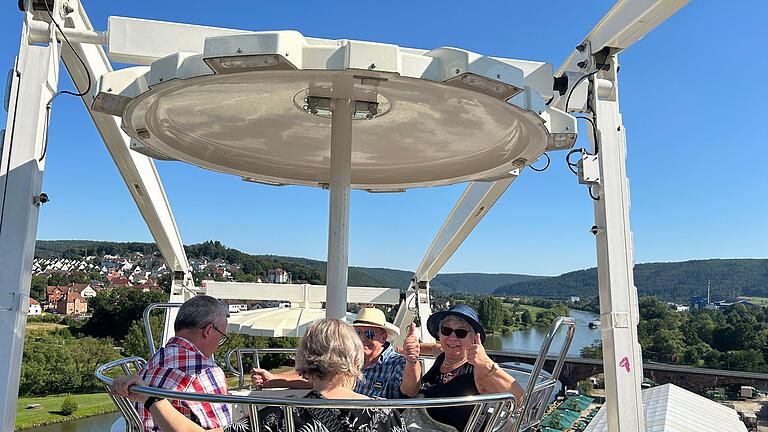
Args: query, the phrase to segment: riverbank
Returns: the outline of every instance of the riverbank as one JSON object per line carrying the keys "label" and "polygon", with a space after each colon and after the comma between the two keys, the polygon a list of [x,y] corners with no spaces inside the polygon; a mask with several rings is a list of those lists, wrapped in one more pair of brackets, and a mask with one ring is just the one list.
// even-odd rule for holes
{"label": "riverbank", "polygon": [[[104,393],[94,393],[92,394],[54,395],[39,397],[19,397],[17,404],[15,430],[20,430],[93,416],[118,411],[108,394]],[[77,411],[71,416],[62,415],[60,411],[63,400],[68,396],[74,398],[78,405]],[[24,409],[29,404],[40,404],[41,408],[33,409]]]}

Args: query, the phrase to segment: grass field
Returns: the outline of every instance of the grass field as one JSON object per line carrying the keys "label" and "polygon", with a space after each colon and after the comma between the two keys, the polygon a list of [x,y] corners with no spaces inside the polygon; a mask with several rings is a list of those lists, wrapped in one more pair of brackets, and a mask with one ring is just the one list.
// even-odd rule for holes
{"label": "grass field", "polygon": [[[100,414],[117,411],[116,407],[110,398],[106,393],[89,394],[71,395],[78,402],[78,410],[71,416],[65,416],[60,413],[61,406],[64,399],[68,395],[60,395],[41,397],[19,397],[17,404],[16,419],[16,429],[23,429],[41,425],[55,423]],[[42,408],[32,409],[24,409],[28,404],[41,404]]]}
{"label": "grass field", "polygon": [[[520,304],[520,308],[529,310],[535,319],[536,312],[537,313],[545,310],[545,308],[530,305]],[[508,308],[512,308],[513,304],[509,303],[504,303],[504,306]]]}
{"label": "grass field", "polygon": [[26,323],[26,329],[30,331],[51,331],[66,327],[65,325],[53,323],[31,322]]}
{"label": "grass field", "polygon": [[760,306],[768,306],[768,298],[764,297],[739,297],[746,299],[751,302]]}

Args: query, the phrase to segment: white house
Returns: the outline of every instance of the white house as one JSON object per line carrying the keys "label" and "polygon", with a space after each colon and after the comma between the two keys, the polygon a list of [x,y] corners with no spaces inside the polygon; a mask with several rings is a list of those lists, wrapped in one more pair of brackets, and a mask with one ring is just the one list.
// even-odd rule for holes
{"label": "white house", "polygon": [[30,298],[29,301],[29,305],[28,316],[40,316],[42,312],[40,304],[37,300]]}

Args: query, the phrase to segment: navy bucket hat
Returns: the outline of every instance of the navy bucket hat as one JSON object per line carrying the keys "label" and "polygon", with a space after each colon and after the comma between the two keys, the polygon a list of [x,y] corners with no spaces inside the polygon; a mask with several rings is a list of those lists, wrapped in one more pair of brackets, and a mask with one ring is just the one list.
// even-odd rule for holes
{"label": "navy bucket hat", "polygon": [[485,331],[479,321],[479,317],[476,311],[468,305],[464,304],[458,304],[447,310],[434,313],[428,318],[427,325],[427,330],[435,339],[439,340],[439,326],[441,321],[448,316],[453,315],[461,318],[471,325],[474,331],[480,334],[481,339],[484,343],[486,336]]}

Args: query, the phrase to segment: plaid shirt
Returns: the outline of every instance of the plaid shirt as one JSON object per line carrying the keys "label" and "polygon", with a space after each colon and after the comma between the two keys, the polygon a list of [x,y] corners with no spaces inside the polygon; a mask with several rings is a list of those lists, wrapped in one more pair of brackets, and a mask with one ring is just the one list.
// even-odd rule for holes
{"label": "plaid shirt", "polygon": [[405,363],[405,358],[394,350],[394,349],[389,343],[374,363],[363,369],[362,372],[365,378],[364,382],[358,381],[354,389],[355,392],[366,395],[370,397],[377,397],[389,399],[394,399],[401,398],[400,388],[403,378]]}
{"label": "plaid shirt", "polygon": [[[171,390],[198,393],[228,394],[228,389],[226,379],[223,371],[215,362],[204,355],[196,346],[186,339],[178,337],[172,337],[166,345],[155,353],[144,368],[138,372],[149,386]],[[172,405],[180,412],[205,429],[210,429],[227,426],[232,422],[230,410],[225,404],[221,404],[187,401],[171,401]],[[155,425],[148,410],[144,409],[143,405],[136,402],[135,406],[143,425],[145,431],[160,431],[159,427]]]}

